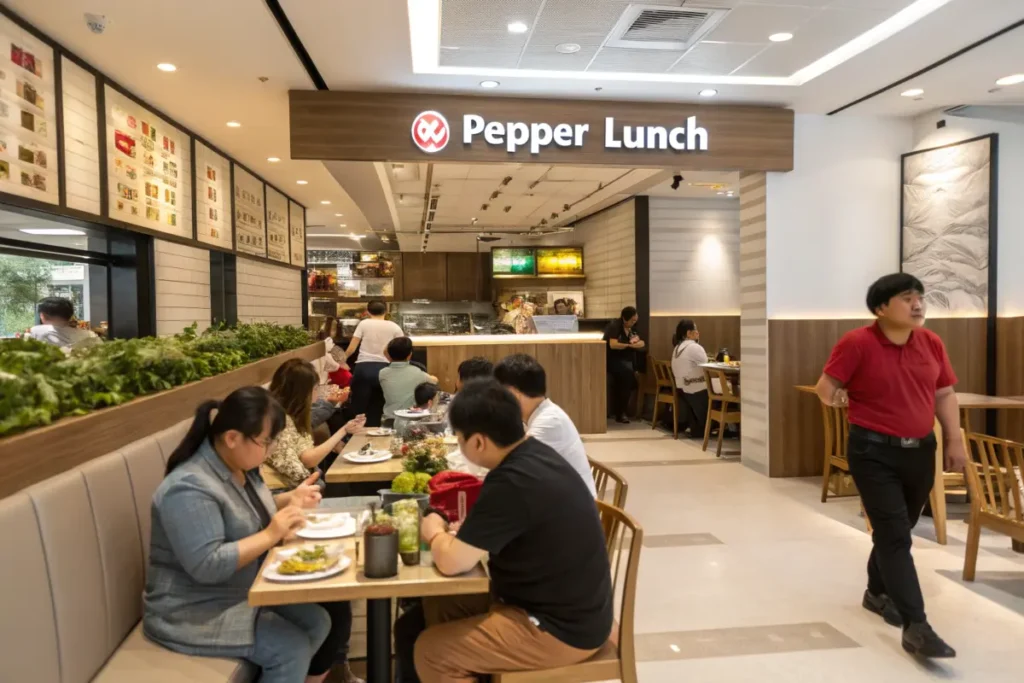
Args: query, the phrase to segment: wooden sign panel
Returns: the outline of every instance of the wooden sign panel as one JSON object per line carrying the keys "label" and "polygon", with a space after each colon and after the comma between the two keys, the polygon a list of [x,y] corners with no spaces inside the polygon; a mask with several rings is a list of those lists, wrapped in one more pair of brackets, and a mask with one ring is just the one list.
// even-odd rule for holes
{"label": "wooden sign panel", "polygon": [[368,161],[507,162],[719,170],[787,171],[793,168],[793,111],[768,107],[662,103],[527,99],[414,93],[379,93],[293,90],[290,94],[291,154],[296,159]]}

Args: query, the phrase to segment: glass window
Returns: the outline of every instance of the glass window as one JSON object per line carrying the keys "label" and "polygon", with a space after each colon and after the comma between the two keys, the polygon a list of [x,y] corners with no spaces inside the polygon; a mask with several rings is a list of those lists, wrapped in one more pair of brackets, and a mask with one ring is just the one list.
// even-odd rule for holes
{"label": "glass window", "polygon": [[107,321],[107,307],[106,266],[63,261],[30,256],[0,253],[0,338],[20,335],[38,323],[36,307],[40,300],[47,297],[59,297],[69,299],[73,304],[76,320],[81,327],[87,327],[102,335],[106,335]]}

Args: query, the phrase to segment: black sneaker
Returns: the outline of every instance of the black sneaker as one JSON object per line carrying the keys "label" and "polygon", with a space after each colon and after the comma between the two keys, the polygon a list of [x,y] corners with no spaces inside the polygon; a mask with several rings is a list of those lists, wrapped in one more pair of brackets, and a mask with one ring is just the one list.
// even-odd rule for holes
{"label": "black sneaker", "polygon": [[903,628],[902,645],[904,650],[909,653],[924,658],[952,658],[956,656],[955,650],[946,643],[938,636],[927,622],[917,622]]}
{"label": "black sneaker", "polygon": [[889,596],[884,594],[878,595],[874,595],[870,591],[866,590],[864,594],[862,603],[863,607],[869,611],[881,616],[887,624],[899,627],[903,625],[902,619],[895,605]]}

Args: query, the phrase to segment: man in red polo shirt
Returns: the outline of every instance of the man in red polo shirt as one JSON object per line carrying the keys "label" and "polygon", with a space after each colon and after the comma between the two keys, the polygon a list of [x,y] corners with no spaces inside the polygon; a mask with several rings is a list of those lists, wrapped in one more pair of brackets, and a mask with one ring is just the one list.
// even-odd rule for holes
{"label": "man in red polo shirt", "polygon": [[936,416],[943,429],[945,471],[961,471],[966,457],[960,436],[959,409],[953,386],[957,381],[940,337],[924,327],[923,284],[911,274],[899,273],[881,277],[867,291],[867,306],[876,317],[875,324],[849,332],[836,344],[815,389],[823,402],[830,405],[848,405],[850,427],[848,454],[850,470],[873,528],[873,548],[868,561],[868,583],[862,606],[882,616],[887,623],[903,627],[902,644],[907,652],[925,657],[954,657],[956,652],[933,631],[926,618],[922,593],[911,552],[911,533],[934,485],[936,438],[932,429]]}

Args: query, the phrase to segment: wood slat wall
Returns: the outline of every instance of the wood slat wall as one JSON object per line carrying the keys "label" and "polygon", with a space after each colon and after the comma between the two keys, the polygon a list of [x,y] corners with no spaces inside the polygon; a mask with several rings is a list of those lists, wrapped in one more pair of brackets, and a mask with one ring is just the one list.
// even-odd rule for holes
{"label": "wood slat wall", "polygon": [[[996,344],[997,364],[997,394],[1003,396],[1024,396],[1024,317],[997,318]],[[998,411],[998,435],[1020,442],[1024,442],[1024,411]]]}
{"label": "wood slat wall", "polygon": [[769,471],[769,419],[776,420],[769,410],[769,332],[767,324],[766,269],[766,174],[762,173],[741,173],[740,178],[740,350],[743,362],[741,399],[742,421],[741,444],[741,458],[744,465],[766,475]]}
{"label": "wood slat wall", "polygon": [[[770,411],[772,423],[770,438],[770,476],[781,477],[821,475],[823,466],[823,430],[821,412],[815,397],[795,390],[796,385],[816,383],[835,343],[846,332],[873,322],[868,318],[835,320],[769,320]],[[962,392],[985,393],[985,361],[986,321],[982,318],[930,319],[926,326],[942,338],[959,381],[956,389]],[[981,413],[970,416],[972,424],[983,424]]]}
{"label": "wood slat wall", "polygon": [[486,358],[495,363],[513,353],[524,353],[535,357],[546,370],[548,396],[566,411],[581,434],[605,433],[607,426],[605,345],[601,343],[533,343],[512,342],[505,344],[432,346],[427,349],[427,371],[439,378],[441,389],[454,392],[458,366],[463,360],[478,356]]}
{"label": "wood slat wall", "polygon": [[720,349],[724,347],[729,349],[735,359],[740,359],[740,314],[715,316],[681,315],[652,315],[650,323],[650,332],[647,342],[648,356],[660,360],[670,360],[672,352],[672,337],[680,320],[687,318],[694,320],[700,333],[700,342],[707,352],[713,355]]}

